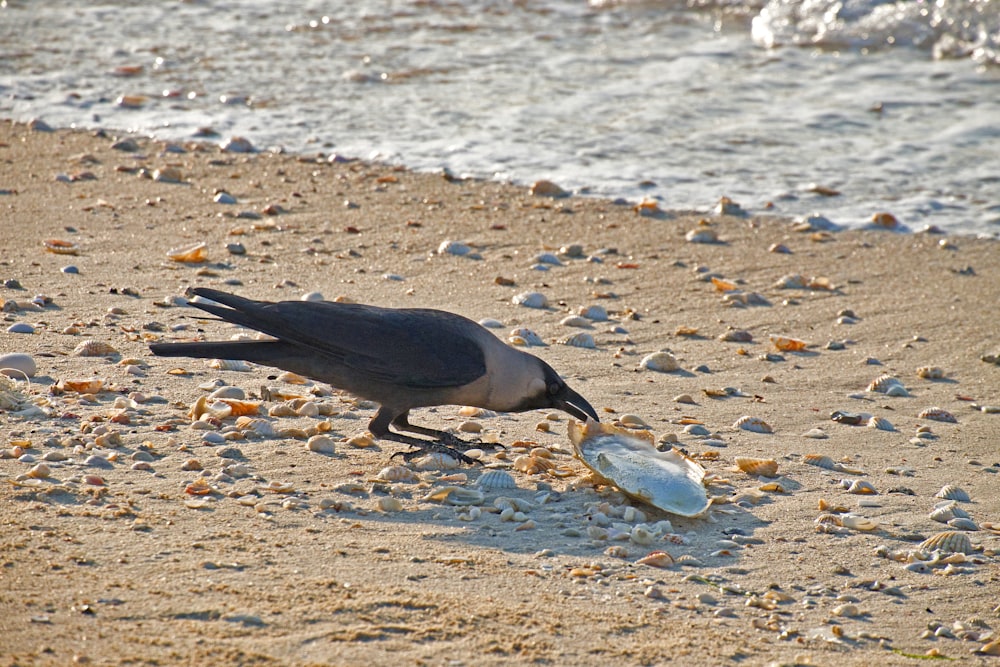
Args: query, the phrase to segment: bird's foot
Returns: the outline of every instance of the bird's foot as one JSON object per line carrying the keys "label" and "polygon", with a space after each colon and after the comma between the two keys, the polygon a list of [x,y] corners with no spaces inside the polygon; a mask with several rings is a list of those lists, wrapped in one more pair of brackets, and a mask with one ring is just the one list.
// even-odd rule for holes
{"label": "bird's foot", "polygon": [[[440,452],[448,455],[463,463],[470,465],[482,465],[481,462],[466,455],[462,450],[443,442],[431,441],[423,441],[419,444],[411,442],[417,448],[406,452],[396,452],[389,458],[401,457],[404,461],[409,462],[425,454],[433,452]],[[457,441],[467,449],[470,444],[456,438]]]}

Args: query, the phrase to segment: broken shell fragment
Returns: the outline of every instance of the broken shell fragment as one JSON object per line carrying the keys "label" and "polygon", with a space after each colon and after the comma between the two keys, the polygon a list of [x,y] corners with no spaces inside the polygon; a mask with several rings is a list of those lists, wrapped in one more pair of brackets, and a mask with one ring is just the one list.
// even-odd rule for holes
{"label": "broken shell fragment", "polygon": [[773,428],[761,419],[756,417],[748,416],[743,416],[734,423],[733,427],[748,431],[759,433],[773,433]]}
{"label": "broken shell fragment", "polygon": [[68,379],[60,380],[56,385],[59,390],[67,392],[74,392],[82,394],[93,394],[101,391],[104,385],[104,380],[97,378],[88,378],[86,379]]}
{"label": "broken shell fragment", "polygon": [[191,246],[171,249],[167,252],[167,256],[170,260],[183,263],[200,263],[206,261],[208,257],[207,244],[203,242]]}
{"label": "broken shell fragment", "polygon": [[957,423],[957,419],[949,412],[937,407],[931,407],[933,408],[928,408],[918,413],[917,417],[923,419],[927,419],[940,422],[953,423]]}
{"label": "broken shell fragment", "polygon": [[870,531],[878,528],[878,524],[874,521],[866,517],[852,514],[844,514],[840,516],[840,525],[847,528],[863,531]]}
{"label": "broken shell fragment", "polygon": [[104,341],[86,340],[78,344],[71,353],[75,356],[88,357],[96,357],[113,356],[118,354],[118,350]]}
{"label": "broken shell fragment", "polygon": [[778,351],[800,351],[806,348],[808,344],[806,341],[794,338],[772,335],[768,337]]}
{"label": "broken shell fragment", "polygon": [[434,489],[420,499],[425,502],[437,502],[457,506],[480,505],[484,499],[484,494],[480,491],[458,486],[450,485]]}
{"label": "broken shell fragment", "polygon": [[418,470],[428,471],[435,470],[451,470],[459,468],[459,463],[457,459],[443,452],[432,452],[413,461],[412,465]]}
{"label": "broken shell fragment", "polygon": [[917,376],[924,379],[942,379],[945,375],[944,370],[938,367],[925,366],[923,367],[919,367],[916,371]]}
{"label": "broken shell fragment", "polygon": [[675,449],[665,452],[658,451],[653,444],[653,436],[649,431],[632,432],[590,420],[585,424],[570,420],[568,427],[569,435],[577,457],[600,479],[615,486],[628,495],[668,512],[684,516],[696,516],[707,510],[711,503],[703,483],[705,471],[699,464]]}
{"label": "broken shell fragment", "polygon": [[734,461],[738,469],[749,474],[767,477],[774,477],[777,475],[778,467],[777,461],[773,459],[762,459],[736,456]]}

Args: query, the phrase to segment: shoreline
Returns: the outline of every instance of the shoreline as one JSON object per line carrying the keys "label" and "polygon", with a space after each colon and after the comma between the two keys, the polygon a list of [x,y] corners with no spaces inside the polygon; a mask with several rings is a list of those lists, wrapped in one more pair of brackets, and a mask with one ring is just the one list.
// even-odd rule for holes
{"label": "shoreline", "polygon": [[[5,324],[30,323],[35,334],[0,334],[0,353],[29,353],[40,367],[29,393],[53,414],[22,419],[3,411],[4,452],[22,447],[20,456],[0,459],[0,516],[7,587],[1,596],[9,662],[64,664],[75,656],[97,664],[218,661],[292,665],[336,662],[504,664],[511,661],[588,664],[766,664],[777,662],[903,665],[930,652],[988,666],[998,658],[974,654],[999,636],[996,600],[1000,515],[995,437],[999,416],[970,407],[1000,405],[1000,368],[979,358],[1000,352],[995,326],[1000,280],[995,238],[868,231],[799,231],[782,219],[662,212],[649,216],[599,199],[536,197],[523,188],[488,181],[456,180],[365,162],[337,163],[282,153],[224,154],[216,146],[184,143],[187,153],[163,153],[161,143],[133,136],[137,151],[113,150],[111,137],[62,130],[41,134],[3,120],[0,125],[0,205],[6,207],[3,280],[17,280],[23,289],[4,288],[4,299],[22,303],[44,293],[52,303],[7,313]],[[489,494],[477,519],[424,497],[452,474],[459,486],[473,486],[479,469],[419,473],[422,481],[387,490],[371,482],[398,448],[391,443],[352,447],[374,410],[337,393],[314,399],[329,406],[333,455],[308,450],[303,439],[246,437],[219,446],[191,427],[190,408],[216,377],[256,395],[262,383],[306,393],[315,386],[278,384],[271,369],[221,372],[197,360],[154,358],[145,343],[200,335],[221,341],[232,329],[199,319],[172,300],[197,284],[258,298],[297,299],[311,291],[382,305],[435,307],[504,322],[497,335],[528,326],[549,345],[529,349],[553,365],[609,421],[633,413],[660,439],[672,437],[716,478],[709,518],[683,519],[658,513],[584,481],[585,469],[570,456],[565,417],[548,420],[545,412],[469,417],[450,407],[419,411],[418,423],[457,429],[468,420],[509,446],[525,440],[547,449],[570,476],[528,475],[487,453],[484,463],[511,471],[519,487],[504,493],[532,503],[529,525],[500,521]],[[928,517],[947,484],[962,486],[973,502],[962,504],[977,526],[966,562],[932,564],[926,572],[878,554],[904,552],[949,527]],[[673,537],[648,544],[591,535],[595,523],[623,524],[628,506],[673,525]],[[818,530],[819,501],[877,522],[876,530]],[[735,469],[735,457],[774,458],[783,492],[760,490],[770,482]],[[833,411],[869,412],[894,424],[892,432],[833,422]],[[94,399],[49,389],[60,380],[93,377],[106,383]],[[591,304],[604,306],[612,321],[578,329],[559,322]],[[665,348],[677,357],[683,371],[659,373],[638,368],[644,356]],[[864,391],[882,373],[899,378],[910,396],[892,397]],[[205,242],[209,258],[191,265],[167,260],[167,251]],[[119,352],[111,357],[77,357],[72,351],[85,339],[104,341]],[[537,256],[573,244],[584,251],[536,271]],[[512,305],[511,296],[529,290],[548,296],[548,310]],[[816,452],[864,474],[836,473],[804,462]],[[743,414],[765,419],[775,433],[750,433],[733,426]],[[679,561],[663,570],[636,562],[657,549]],[[447,240],[466,243],[480,259],[437,252]],[[776,351],[769,336],[803,339],[805,351]],[[17,478],[44,460],[51,477],[24,485]],[[45,252],[44,239],[76,243],[76,256]],[[275,417],[281,427],[307,429],[322,417]],[[842,478],[868,481],[878,494],[848,494]],[[594,350],[558,343],[573,332],[592,335]],[[956,424],[916,416],[932,406],[953,413]],[[690,243],[688,232],[715,232],[719,243]],[[774,287],[794,273],[813,288]],[[384,494],[399,499],[401,511],[379,510]],[[944,378],[918,378],[921,367],[941,367]],[[201,478],[212,487],[204,497],[186,491]],[[749,332],[749,342],[719,340],[734,330]],[[701,421],[712,444],[684,429]],[[737,288],[724,294],[705,278],[714,277]],[[234,197],[235,205],[213,202],[219,191]],[[95,443],[100,427],[119,435]],[[923,637],[934,622],[948,631]]]}

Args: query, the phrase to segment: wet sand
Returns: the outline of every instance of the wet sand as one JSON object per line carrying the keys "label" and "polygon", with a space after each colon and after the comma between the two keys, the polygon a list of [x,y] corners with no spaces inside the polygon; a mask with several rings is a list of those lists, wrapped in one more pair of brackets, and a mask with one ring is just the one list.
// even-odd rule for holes
{"label": "wet sand", "polygon": [[[118,137],[66,131],[39,132],[0,122],[2,257],[3,298],[23,306],[5,314],[4,326],[29,323],[34,334],[0,333],[0,353],[29,353],[38,365],[37,376],[14,387],[28,416],[0,411],[0,533],[2,650],[5,664],[325,664],[692,664],[909,664],[930,653],[982,665],[999,659],[973,653],[998,636],[999,416],[977,408],[1000,405],[1000,367],[980,358],[1000,353],[996,308],[1000,298],[1000,248],[995,241],[882,231],[800,232],[790,220],[707,213],[639,215],[632,207],[591,199],[538,197],[521,188],[305,156],[225,153],[206,143],[176,153],[140,136],[132,153],[111,148]],[[415,411],[412,422],[455,429],[468,420],[510,448],[505,460],[486,452],[486,466],[507,467],[526,440],[549,449],[565,476],[510,470],[519,487],[501,494],[533,502],[525,523],[501,521],[488,491],[479,516],[423,498],[445,478],[472,487],[482,467],[421,473],[421,483],[391,487],[371,481],[401,448],[386,442],[358,448],[346,441],[364,430],[373,408],[319,386],[282,383],[273,369],[216,370],[201,360],[153,358],[149,340],[226,339],[235,331],[175,303],[191,286],[212,286],[259,299],[297,299],[308,292],[390,306],[434,307],[504,322],[497,335],[527,326],[551,344],[530,349],[549,362],[610,421],[630,413],[701,461],[715,479],[708,492],[719,498],[704,518],[668,516],[587,481],[585,468],[570,455],[566,416],[542,412],[469,418],[455,406]],[[273,418],[275,426],[306,431],[328,421],[336,453],[310,452],[303,438],[254,437],[214,445],[190,425],[189,409],[217,377],[259,398],[262,385],[314,397],[332,416]],[[968,491],[972,554],[925,566],[884,557],[914,551],[923,539],[951,528],[928,517],[947,483]],[[598,538],[621,531],[631,505],[674,530],[653,544]],[[876,530],[817,529],[820,502],[872,519]],[[778,485],[734,469],[737,456],[776,459]],[[574,330],[559,321],[590,304],[605,306],[612,321]],[[531,268],[537,255],[572,244],[597,261],[571,257],[543,272]],[[832,412],[870,413],[892,422],[893,432],[833,422]],[[645,354],[671,350],[683,370],[663,374],[638,368]],[[52,389],[60,381],[94,377],[105,384],[93,399]],[[208,261],[192,265],[168,260],[168,250],[206,242]],[[864,390],[883,373],[899,378],[909,396],[889,396]],[[104,341],[119,354],[82,358],[71,353],[84,340]],[[861,474],[838,473],[805,463],[808,454],[824,454]],[[511,297],[532,290],[548,296],[548,310],[515,306]],[[780,289],[773,285],[789,273],[819,279],[815,289]],[[775,432],[753,433],[733,427],[744,414],[764,419]],[[467,243],[479,259],[436,252],[447,239]],[[678,561],[662,570],[636,562],[657,549]],[[578,330],[592,334],[596,350],[557,342]],[[857,496],[844,489],[843,479],[865,479],[878,494]],[[719,243],[688,243],[684,234],[698,227],[716,232]],[[778,352],[770,335],[805,340],[805,350]],[[47,238],[77,244],[77,256],[46,252]],[[932,406],[953,414],[957,424],[917,417]],[[49,479],[22,478],[40,460],[50,467]],[[182,182],[159,182],[145,176],[171,167]],[[708,276],[734,283],[744,296],[722,293]],[[401,511],[379,511],[385,492],[400,499]],[[734,329],[751,334],[747,343],[719,340]],[[917,377],[921,366],[943,369],[940,380]],[[709,441],[684,430],[694,421],[708,429]],[[189,493],[200,478],[211,487],[207,496]],[[237,204],[214,203],[218,190],[234,196]],[[52,299],[32,310],[35,294]]]}

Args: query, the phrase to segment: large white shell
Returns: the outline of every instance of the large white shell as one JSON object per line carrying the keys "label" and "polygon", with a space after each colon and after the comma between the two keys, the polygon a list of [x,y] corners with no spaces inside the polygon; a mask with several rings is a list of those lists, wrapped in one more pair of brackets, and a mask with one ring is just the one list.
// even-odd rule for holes
{"label": "large white shell", "polygon": [[684,516],[695,516],[705,512],[711,503],[703,483],[705,471],[701,466],[675,449],[668,452],[659,452],[653,445],[651,432],[634,433],[589,420],[585,425],[571,420],[568,429],[577,457],[599,477],[614,485],[628,495],[668,512]]}
{"label": "large white shell", "polygon": [[515,295],[512,299],[512,302],[516,305],[521,305],[530,308],[542,309],[548,307],[548,299],[542,294],[538,292],[526,292]]}
{"label": "large white shell", "polygon": [[969,554],[973,552],[973,548],[969,537],[964,533],[957,531],[945,531],[933,535],[919,544],[920,548],[929,551],[939,551],[951,553],[958,553]]}
{"label": "large white shell", "polygon": [[955,485],[949,484],[942,487],[935,496],[935,497],[947,500],[963,502],[970,502],[970,496],[965,490]]}

